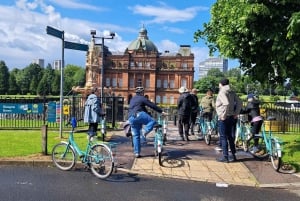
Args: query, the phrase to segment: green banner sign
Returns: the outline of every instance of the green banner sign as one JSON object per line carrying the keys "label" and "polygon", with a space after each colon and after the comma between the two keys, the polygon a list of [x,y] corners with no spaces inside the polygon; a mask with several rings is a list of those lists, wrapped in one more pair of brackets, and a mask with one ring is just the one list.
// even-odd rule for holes
{"label": "green banner sign", "polygon": [[43,113],[43,104],[41,103],[0,103],[0,113],[15,114],[39,114]]}

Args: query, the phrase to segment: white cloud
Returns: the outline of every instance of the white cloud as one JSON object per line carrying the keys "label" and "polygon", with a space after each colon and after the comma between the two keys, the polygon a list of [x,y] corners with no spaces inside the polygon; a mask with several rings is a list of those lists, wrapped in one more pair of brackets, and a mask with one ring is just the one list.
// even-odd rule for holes
{"label": "white cloud", "polygon": [[106,8],[98,7],[94,5],[87,4],[81,3],[75,0],[50,0],[50,2],[52,2],[62,7],[72,9],[82,9],[89,10],[100,11],[104,11],[108,9]]}
{"label": "white cloud", "polygon": [[153,17],[153,19],[146,22],[149,23],[164,23],[169,22],[173,23],[178,22],[189,21],[196,17],[198,11],[207,10],[210,8],[206,7],[202,7],[198,6],[182,9],[178,9],[170,7],[165,4],[161,4],[160,6],[156,6],[148,5],[144,6],[140,5],[136,5],[133,7],[129,7],[133,12],[134,14],[138,14],[146,16]]}

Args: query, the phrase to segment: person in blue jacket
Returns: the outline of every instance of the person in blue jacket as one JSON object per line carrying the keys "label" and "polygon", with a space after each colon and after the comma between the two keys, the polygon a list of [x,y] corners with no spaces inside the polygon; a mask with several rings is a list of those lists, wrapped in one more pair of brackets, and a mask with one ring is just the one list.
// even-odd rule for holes
{"label": "person in blue jacket", "polygon": [[[142,133],[145,136],[150,132],[152,131],[155,125],[156,124],[157,124],[156,120],[151,117],[147,111],[146,106],[150,107],[151,108],[159,113],[163,113],[162,109],[156,105],[144,96],[144,88],[142,87],[136,87],[136,95],[130,100],[129,111],[129,119],[128,119],[131,125],[131,129],[133,138],[133,143],[134,153],[136,158],[140,157],[141,148],[141,144],[140,139]],[[143,129],[143,125],[145,125],[144,127]]]}
{"label": "person in blue jacket", "polygon": [[98,123],[99,123],[101,119],[100,114],[101,116],[101,109],[100,102],[96,94],[94,94],[98,92],[97,88],[93,88],[91,89],[91,93],[88,97],[85,103],[84,112],[84,121],[85,123],[89,123],[88,134],[89,135],[92,137],[97,135],[97,133]]}

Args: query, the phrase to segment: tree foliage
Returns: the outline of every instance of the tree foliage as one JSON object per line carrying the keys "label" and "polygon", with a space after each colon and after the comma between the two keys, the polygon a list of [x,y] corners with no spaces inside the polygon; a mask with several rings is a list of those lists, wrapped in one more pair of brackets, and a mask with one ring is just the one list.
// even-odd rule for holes
{"label": "tree foliage", "polygon": [[5,63],[4,61],[0,61],[0,94],[6,94],[8,92],[9,74],[8,68]]}
{"label": "tree foliage", "polygon": [[299,12],[300,8],[300,1],[290,0],[241,0],[219,0],[212,6],[211,13],[211,20],[204,24],[204,29],[195,31],[194,40],[204,39],[210,50],[210,54],[217,52],[226,57],[239,60],[242,69],[245,74],[250,76],[253,80],[257,80],[263,83],[267,82],[268,72],[271,76],[271,81],[281,84],[287,78],[291,78],[293,82],[300,82],[300,64],[300,48],[299,33],[300,27],[299,22],[300,16]]}

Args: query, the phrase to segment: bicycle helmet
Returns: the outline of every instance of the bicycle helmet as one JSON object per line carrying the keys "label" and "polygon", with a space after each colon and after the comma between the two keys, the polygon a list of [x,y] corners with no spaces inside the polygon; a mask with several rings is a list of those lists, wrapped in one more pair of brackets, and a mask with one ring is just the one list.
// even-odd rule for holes
{"label": "bicycle helmet", "polygon": [[144,87],[139,86],[141,87],[136,87],[136,93],[143,93],[144,91]]}

